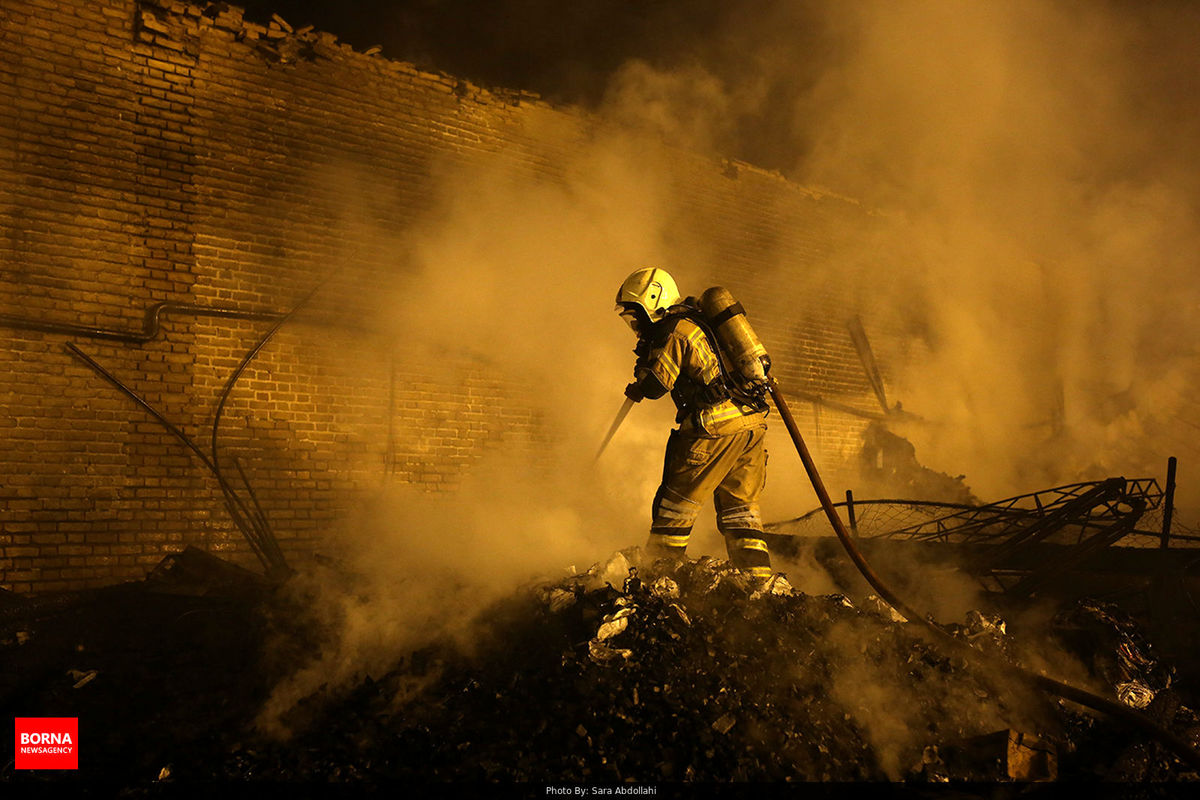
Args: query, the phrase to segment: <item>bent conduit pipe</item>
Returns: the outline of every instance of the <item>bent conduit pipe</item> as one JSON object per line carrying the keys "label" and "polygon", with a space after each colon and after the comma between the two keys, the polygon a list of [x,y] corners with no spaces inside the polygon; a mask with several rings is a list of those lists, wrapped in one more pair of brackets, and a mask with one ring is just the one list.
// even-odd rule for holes
{"label": "bent conduit pipe", "polygon": [[247,521],[253,519],[244,502],[227,485],[213,461],[195,443],[191,438],[110,372],[72,343],[66,343],[66,349],[90,367],[98,374],[132,400],[196,455],[215,477],[222,490],[227,510],[236,527],[244,536],[255,554],[268,570],[271,565],[262,543],[258,540],[256,528]]}
{"label": "bent conduit pipe", "polygon": [[[259,322],[276,322],[288,318],[289,313],[273,311],[247,311],[234,308],[175,302],[160,302],[151,306],[144,312],[142,330],[126,330],[47,321],[4,314],[0,314],[0,328],[6,328],[138,344],[144,344],[157,338],[161,331],[162,317],[169,314]],[[368,326],[343,319],[309,320],[314,324],[363,332],[375,332]]]}
{"label": "bent conduit pipe", "polygon": [[1200,768],[1200,753],[1187,742],[1129,707],[1025,669],[998,661],[987,653],[957,639],[911,608],[888,588],[874,571],[854,542],[836,511],[788,406],[776,382],[772,379],[768,390],[791,437],[822,507],[835,533],[858,570],[882,598],[910,621],[933,633],[937,640],[951,647],[958,655],[981,659],[990,666],[1011,673],[1042,690],[1109,715],[1150,736],[1167,746],[1183,761],[1193,768]]}
{"label": "bent conduit pipe", "polygon": [[281,312],[254,312],[222,307],[213,307],[190,303],[160,302],[148,308],[145,312],[141,331],[122,330],[45,321],[0,314],[0,326],[16,329],[132,343],[146,343],[156,338],[161,330],[161,317],[166,314],[183,314],[196,316],[253,321],[278,321],[286,316]]}
{"label": "bent conduit pipe", "polygon": [[[331,272],[319,282],[288,312],[280,316],[247,353],[227,381],[220,396],[214,415],[211,436],[212,469],[222,490],[228,498],[232,491],[222,474],[219,445],[219,430],[224,409],[233,389],[248,366],[285,323],[294,317],[333,276]],[[265,516],[261,515],[260,522],[264,526],[263,539],[268,546],[264,548],[267,557],[271,563],[269,571],[272,576],[286,578],[290,573],[286,560]]]}

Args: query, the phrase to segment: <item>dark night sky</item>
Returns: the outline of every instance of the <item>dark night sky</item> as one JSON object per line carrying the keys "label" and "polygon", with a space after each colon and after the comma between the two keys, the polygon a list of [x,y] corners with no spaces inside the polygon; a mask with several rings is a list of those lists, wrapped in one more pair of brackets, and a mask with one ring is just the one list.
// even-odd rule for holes
{"label": "dark night sky", "polygon": [[310,24],[361,50],[380,44],[385,56],[463,77],[480,85],[533,91],[552,102],[595,106],[603,100],[613,74],[630,60],[642,60],[658,71],[698,65],[730,87],[757,81],[761,87],[763,71],[756,55],[799,50],[813,54],[812,68],[771,77],[766,92],[782,102],[759,104],[753,115],[733,119],[735,156],[776,169],[794,163],[805,143],[798,141],[782,154],[776,144],[790,134],[790,100],[810,86],[830,48],[822,32],[821,0],[793,0],[789,2],[731,3],[726,0],[421,0],[248,0],[232,3],[246,8],[248,19],[264,23],[276,12],[295,28]]}
{"label": "dark night sky", "polygon": [[483,84],[538,91],[556,99],[585,100],[598,98],[610,73],[628,59],[636,57],[658,62],[673,58],[720,28],[729,15],[726,3],[714,0],[573,0],[341,0],[245,0],[248,18],[266,22],[275,11],[295,27],[311,24],[360,49],[382,44],[386,56],[461,75]]}
{"label": "dark night sky", "polygon": [[[645,61],[658,75],[698,68],[716,80],[731,103],[725,108],[721,141],[711,142],[723,154],[790,174],[809,154],[814,136],[808,104],[814,87],[845,64],[848,20],[873,4],[820,0],[516,0],[237,0],[252,21],[267,22],[275,11],[297,29],[310,24],[361,50],[380,44],[385,56],[466,78],[479,85],[533,91],[552,102],[595,107],[603,102],[620,68],[634,60]],[[1045,5],[1081,19],[1107,13],[1115,30],[1128,32],[1119,55],[1131,67],[1124,79],[1130,102],[1140,104],[1139,118],[1159,120],[1159,151],[1193,139],[1200,126],[1194,103],[1197,81],[1195,35],[1200,29],[1200,5],[1192,0],[1056,0]],[[1089,41],[1088,24],[1081,21],[1078,42]]]}

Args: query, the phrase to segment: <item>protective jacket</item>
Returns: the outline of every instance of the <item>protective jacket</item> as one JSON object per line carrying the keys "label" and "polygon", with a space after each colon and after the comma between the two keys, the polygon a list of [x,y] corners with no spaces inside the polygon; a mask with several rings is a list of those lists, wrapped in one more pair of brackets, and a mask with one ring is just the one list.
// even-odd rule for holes
{"label": "protective jacket", "polygon": [[732,399],[722,383],[719,356],[703,329],[685,315],[672,315],[654,325],[638,343],[633,392],[654,400],[669,391],[677,409],[678,430],[672,431],[666,450],[662,482],[655,496],[648,548],[655,555],[682,556],[705,498],[712,496],[716,507],[718,527],[725,539],[732,564],[761,578],[769,578],[772,572],[757,502],[765,482],[766,459],[765,438],[767,409],[764,402]]}
{"label": "protective jacket", "polygon": [[731,398],[723,382],[719,357],[704,330],[685,315],[676,315],[654,325],[646,337],[640,340],[636,351],[635,382],[644,396],[654,399],[669,391],[677,409],[676,421],[683,430],[707,436],[727,435],[761,425],[768,411],[765,403]]}

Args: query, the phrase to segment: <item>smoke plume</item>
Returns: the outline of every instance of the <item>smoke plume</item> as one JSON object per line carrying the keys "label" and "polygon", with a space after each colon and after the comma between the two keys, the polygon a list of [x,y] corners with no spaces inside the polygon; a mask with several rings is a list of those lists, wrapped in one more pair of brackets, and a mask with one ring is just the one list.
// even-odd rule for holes
{"label": "smoke plume", "polygon": [[[1053,484],[1116,475],[1162,477],[1167,455],[1197,455],[1195,340],[1200,293],[1195,282],[1200,184],[1195,167],[1200,121],[1195,105],[1200,59],[1191,43],[1200,29],[1200,9],[1181,3],[1069,2],[958,3],[943,1],[841,3],[771,2],[757,18],[725,17],[721,37],[699,39],[649,66],[640,60],[617,73],[607,100],[686,146],[738,154],[781,168],[795,181],[858,199],[888,220],[869,246],[880,255],[859,279],[871,309],[889,309],[919,335],[916,350],[888,359],[891,396],[928,422],[901,431],[916,443],[921,461],[948,474],[964,473],[978,496],[995,499]],[[1200,491],[1181,474],[1180,502],[1194,510]]]}
{"label": "smoke plume", "polygon": [[[1197,455],[1197,282],[1200,115],[1193,104],[1200,83],[1200,9],[1184,3],[1056,2],[957,3],[946,0],[847,3],[777,1],[753,15],[729,12],[700,40],[673,35],[671,49],[630,60],[615,72],[597,109],[608,120],[661,133],[671,144],[778,165],[793,181],[850,196],[883,213],[869,248],[885,256],[867,267],[858,291],[875,307],[916,318],[910,358],[887,358],[889,394],[927,422],[902,429],[928,467],[966,476],[984,500],[1107,475],[1160,475],[1167,455],[1180,455],[1184,515],[1200,504],[1200,483],[1188,480],[1187,456]],[[559,181],[538,180],[497,158],[489,169],[442,169],[436,208],[396,246],[405,274],[394,296],[397,340],[481,361],[523,385],[547,433],[523,453],[492,451],[451,500],[393,487],[343,539],[363,580],[339,601],[350,619],[320,659],[276,692],[273,717],[323,684],[345,683],[420,639],[453,631],[493,594],[539,572],[586,565],[643,538],[670,413],[662,404],[638,406],[600,463],[591,460],[630,374],[632,338],[613,314],[609,298],[631,268],[690,262],[663,234],[674,201],[655,155],[637,136],[605,133],[585,141]],[[461,603],[432,612],[429,601],[449,585]]]}
{"label": "smoke plume", "polygon": [[[1197,183],[1192,165],[1197,118],[1171,109],[1195,90],[1195,71],[1184,79],[1179,58],[1197,67],[1194,49],[1184,46],[1180,30],[1197,30],[1195,9],[1063,3],[927,4],[855,4],[847,24],[845,62],[828,73],[800,107],[815,129],[812,150],[797,169],[801,180],[826,184],[900,214],[896,234],[916,257],[909,283],[929,318],[929,358],[898,365],[896,393],[908,408],[938,423],[911,432],[933,467],[965,473],[985,497],[1015,493],[1043,485],[1115,474],[1161,474],[1166,457],[1182,447],[1194,452],[1195,440],[1181,424],[1196,412],[1180,391],[1195,382],[1195,281]],[[1061,428],[1050,421],[1060,403]]]}
{"label": "smoke plume", "polygon": [[[470,372],[481,369],[503,381],[509,396],[496,402],[525,410],[539,422],[535,436],[502,435],[473,452],[455,491],[437,495],[406,485],[387,485],[331,538],[349,579],[327,571],[296,583],[297,597],[317,615],[312,627],[324,638],[319,654],[276,687],[261,720],[264,730],[285,735],[297,704],[312,695],[329,696],[370,674],[378,677],[404,653],[441,639],[469,645],[469,621],[488,604],[526,581],[585,569],[619,549],[645,541],[652,495],[674,409],[650,402],[635,408],[600,461],[596,450],[623,399],[622,389],[632,376],[634,335],[612,310],[617,285],[637,266],[663,262],[660,221],[667,217],[662,179],[634,141],[617,133],[596,140],[572,157],[557,180],[531,175],[501,155],[487,165],[439,164],[435,201],[427,216],[399,237],[392,232],[356,230],[364,250],[390,252],[399,264],[394,288],[373,300],[372,316],[382,321],[401,354],[401,373],[415,363],[449,394],[460,394]],[[349,207],[369,188],[347,172],[337,182]],[[482,408],[487,418],[497,421],[506,410],[499,405]],[[420,437],[415,429],[398,435]]]}

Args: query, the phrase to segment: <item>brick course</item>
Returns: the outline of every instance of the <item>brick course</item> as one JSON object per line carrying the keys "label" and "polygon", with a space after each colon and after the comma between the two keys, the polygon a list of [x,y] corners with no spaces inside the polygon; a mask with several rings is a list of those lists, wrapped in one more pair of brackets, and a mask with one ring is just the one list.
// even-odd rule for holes
{"label": "brick course", "polygon": [[[358,249],[334,204],[312,192],[312,164],[348,164],[381,202],[361,210],[368,222],[397,228],[430,205],[435,160],[485,164],[502,152],[518,171],[561,181],[565,155],[600,122],[520,92],[488,91],[457,79],[350,49],[328,34],[249,23],[234,6],[151,0],[8,0],[0,17],[0,316],[136,332],[151,305],[167,302],[254,312],[288,310],[332,265],[349,263],[354,285],[333,287],[334,301],[281,330],[239,381],[221,428],[226,471],[239,457],[289,552],[311,549],[361,492],[389,478],[443,492],[453,488],[482,452],[503,442],[528,447],[543,435],[537,414],[514,380],[467,353],[434,370],[398,356],[384,338],[330,322],[372,321],[362,288],[384,283],[392,266],[382,254]],[[217,482],[174,437],[62,348],[72,340],[206,448],[216,402],[229,374],[269,323],[167,313],[157,338],[138,344],[0,326],[0,586],[21,592],[81,587],[140,577],[167,552],[194,543],[250,564],[254,560],[220,504]],[[806,270],[850,249],[873,217],[850,200],[814,193],[746,164],[724,164],[664,146],[663,160],[679,201],[669,230],[681,240],[703,241],[708,276],[737,290],[770,347],[785,385],[869,412],[878,410],[845,330],[847,288],[841,281],[803,279]],[[797,402],[800,423],[834,465],[857,449],[863,417],[822,409],[816,415]],[[864,315],[883,364],[903,354],[898,323],[865,302]]]}

